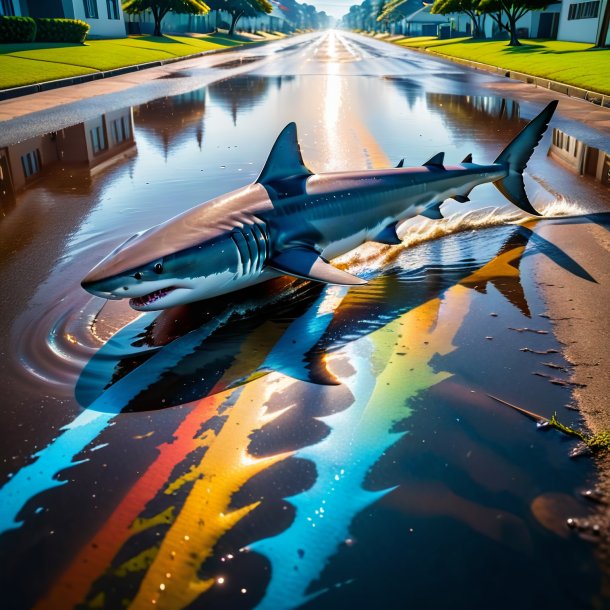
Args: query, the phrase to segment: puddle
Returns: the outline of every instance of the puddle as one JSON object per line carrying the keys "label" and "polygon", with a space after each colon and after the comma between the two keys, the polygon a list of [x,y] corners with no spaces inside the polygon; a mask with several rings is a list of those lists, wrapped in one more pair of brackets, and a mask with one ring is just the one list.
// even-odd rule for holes
{"label": "puddle", "polygon": [[240,58],[220,63],[215,65],[214,68],[225,69],[229,69],[238,67],[260,61],[265,57],[251,56],[240,57]]}
{"label": "puddle", "polygon": [[[516,216],[492,185],[472,192],[470,207],[448,202],[443,223],[413,223],[404,249],[368,245],[339,263],[371,279],[368,285],[350,290],[287,280],[179,310],[139,315],[122,303],[92,299],[78,284],[94,263],[127,238],[198,203],[256,180],[278,129],[297,117],[305,162],[316,170],[375,167],[404,157],[413,166],[444,149],[452,163],[472,152],[475,162],[491,161],[526,122],[517,102],[482,94],[450,92],[428,92],[416,76],[337,79],[331,74],[269,75],[262,72],[221,81],[203,89],[111,113],[52,134],[42,134],[1,150],[0,278],[7,291],[0,337],[2,352],[10,355],[0,373],[5,392],[1,550],[11,553],[2,577],[13,607],[32,607],[141,607],[153,600],[175,610],[199,604],[209,608],[404,608],[480,608],[590,607],[600,588],[600,573],[591,547],[566,526],[566,517],[585,518],[591,508],[578,491],[595,475],[591,462],[567,457],[573,443],[491,400],[490,394],[548,417],[556,410],[566,424],[579,424],[578,414],[570,410],[569,364],[563,359],[531,270],[538,257],[549,257],[571,279],[587,272],[538,235],[536,224],[504,226]],[[564,205],[530,177],[526,185],[536,206],[551,211]],[[530,168],[548,181],[564,171],[538,149]],[[575,183],[562,191],[584,206],[594,193]],[[376,107],[360,103],[374,96]]]}
{"label": "puddle", "polygon": [[588,145],[580,140],[554,127],[552,134],[552,142],[549,151],[549,155],[570,170],[580,176],[589,176],[605,185],[610,184],[610,153]]}

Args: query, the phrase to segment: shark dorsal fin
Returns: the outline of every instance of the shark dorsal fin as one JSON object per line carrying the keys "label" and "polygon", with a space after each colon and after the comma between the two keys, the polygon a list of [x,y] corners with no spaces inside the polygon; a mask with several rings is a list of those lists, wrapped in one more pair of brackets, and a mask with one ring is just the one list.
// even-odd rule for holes
{"label": "shark dorsal fin", "polygon": [[422,165],[426,167],[431,167],[444,168],[444,152],[440,152],[432,157],[427,161]]}
{"label": "shark dorsal fin", "polygon": [[462,161],[462,163],[472,163],[473,158],[472,155],[473,154],[468,154]]}
{"label": "shark dorsal fin", "polygon": [[402,168],[404,165],[404,159],[405,158],[401,159],[395,167],[396,168]]}
{"label": "shark dorsal fin", "polygon": [[258,183],[264,184],[290,177],[311,175],[312,173],[304,164],[297,138],[297,131],[296,124],[293,122],[287,125],[278,136],[273,146],[263,169],[257,180]]}

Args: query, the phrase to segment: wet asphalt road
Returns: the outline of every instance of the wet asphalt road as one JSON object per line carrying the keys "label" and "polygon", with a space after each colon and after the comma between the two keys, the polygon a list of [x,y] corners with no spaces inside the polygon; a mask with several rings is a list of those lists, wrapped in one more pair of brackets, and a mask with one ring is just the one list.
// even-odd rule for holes
{"label": "wet asphalt road", "polygon": [[[40,137],[45,146],[88,131],[102,115],[109,133],[117,116],[128,120],[128,135],[111,158],[52,163],[4,208],[0,226],[0,282],[3,287],[0,379],[4,388],[0,506],[4,586],[10,608],[122,607],[207,608],[403,608],[407,599],[416,608],[590,608],[604,603],[599,569],[590,546],[564,527],[568,516],[586,516],[591,509],[578,493],[595,480],[591,462],[568,459],[569,442],[490,402],[489,394],[579,423],[570,410],[569,366],[561,354],[532,269],[541,258],[562,269],[566,284],[583,291],[591,284],[585,268],[537,236],[539,225],[505,226],[515,211],[490,184],[475,190],[468,208],[450,201],[441,209],[453,219],[411,227],[406,250],[367,246],[343,263],[372,278],[369,286],[351,291],[297,284],[143,318],[121,303],[106,303],[81,291],[79,280],[106,253],[134,233],[255,179],[279,130],[295,119],[306,163],[317,172],[420,164],[442,150],[453,163],[472,152],[475,161],[491,161],[552,94],[536,91],[530,100],[498,78],[347,33],[309,35],[151,71],[154,80],[125,76],[105,85],[116,90],[3,122],[1,147]],[[547,133],[528,167],[526,189],[538,209],[577,216],[560,222],[587,223],[586,213],[606,210],[608,189],[591,179],[578,177],[545,155],[551,136]],[[551,125],[594,146],[608,141],[602,132],[561,115]]]}

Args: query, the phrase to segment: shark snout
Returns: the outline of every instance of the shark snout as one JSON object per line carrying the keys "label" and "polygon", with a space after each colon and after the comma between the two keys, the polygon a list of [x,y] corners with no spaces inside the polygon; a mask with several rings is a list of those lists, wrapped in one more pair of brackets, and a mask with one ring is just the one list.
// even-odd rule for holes
{"label": "shark snout", "polygon": [[81,286],[87,291],[97,296],[111,299],[138,298],[157,291],[172,288],[188,288],[184,281],[176,281],[170,278],[153,281],[140,281],[136,280],[132,277],[118,277],[105,280],[90,280],[86,278],[81,282]]}
{"label": "shark snout", "polygon": [[116,299],[124,298],[115,294],[111,291],[106,289],[104,286],[100,286],[98,282],[87,281],[85,278],[81,283],[82,288],[91,294],[103,298],[116,300]]}

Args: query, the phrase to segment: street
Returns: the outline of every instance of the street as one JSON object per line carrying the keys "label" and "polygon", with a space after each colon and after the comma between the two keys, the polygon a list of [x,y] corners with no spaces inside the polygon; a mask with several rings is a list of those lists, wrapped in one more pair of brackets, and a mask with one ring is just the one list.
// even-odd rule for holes
{"label": "street", "polygon": [[[574,427],[592,423],[575,410],[574,391],[586,392],[575,370],[580,352],[564,354],[566,319],[576,343],[580,319],[592,336],[603,331],[584,311],[565,304],[583,294],[598,303],[608,296],[608,248],[591,259],[576,245],[607,243],[610,197],[602,169],[610,138],[609,113],[563,97],[550,127],[527,165],[524,188],[543,219],[527,217],[489,183],[474,189],[468,202],[445,201],[442,220],[410,219],[401,227],[402,246],[367,243],[335,263],[370,282],[350,289],[283,278],[238,293],[161,312],[137,313],[123,301],[107,301],[84,292],[79,283],[91,268],[126,239],[200,203],[255,181],[280,130],[295,120],[304,163],[316,173],[420,165],[441,151],[450,166],[471,154],[475,163],[492,163],[511,140],[554,97],[552,93],[346,32],[325,31],[36,95],[29,113],[20,113],[18,99],[1,102],[0,163],[11,179],[0,204],[0,281],[3,288],[0,342],[0,379],[4,388],[0,486],[0,543],[7,608],[228,608],[232,609],[419,608],[567,609],[608,607],[607,579],[586,527],[580,535],[566,526],[568,518],[595,523],[595,506],[581,494],[595,486],[598,474],[591,458],[570,459],[577,442],[555,430],[543,431],[519,412],[491,400],[490,395]],[[583,169],[568,157],[586,145],[598,162]]]}

